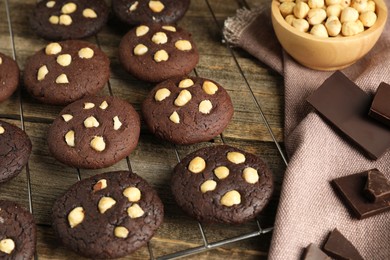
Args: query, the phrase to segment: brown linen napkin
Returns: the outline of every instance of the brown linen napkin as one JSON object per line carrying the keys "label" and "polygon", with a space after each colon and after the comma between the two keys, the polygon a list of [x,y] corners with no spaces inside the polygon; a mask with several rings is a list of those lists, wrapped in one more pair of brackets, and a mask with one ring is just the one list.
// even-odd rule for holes
{"label": "brown linen napkin", "polygon": [[[283,75],[285,84],[285,146],[290,159],[284,178],[271,246],[269,259],[300,259],[303,249],[311,243],[322,245],[330,231],[337,228],[355,245],[365,259],[390,259],[390,213],[386,213],[362,220],[351,217],[348,210],[340,200],[330,185],[330,181],[335,178],[367,170],[376,167],[390,177],[390,151],[376,161],[368,160],[356,146],[347,141],[317,115],[306,101],[306,98],[334,72],[326,72],[311,70],[300,65],[281,49],[272,29],[269,5],[251,11],[243,9],[237,11],[237,15],[225,21],[224,35],[228,42],[242,48]],[[342,72],[369,94],[373,94],[381,81],[390,83],[390,29],[388,23],[381,38],[368,55]],[[390,0],[386,0],[389,7]]]}

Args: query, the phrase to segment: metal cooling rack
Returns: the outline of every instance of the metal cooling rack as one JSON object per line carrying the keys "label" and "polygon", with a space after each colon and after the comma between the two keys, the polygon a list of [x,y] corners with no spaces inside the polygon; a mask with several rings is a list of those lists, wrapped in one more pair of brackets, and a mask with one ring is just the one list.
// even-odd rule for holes
{"label": "metal cooling rack", "polygon": [[[255,219],[257,229],[252,232],[237,236],[231,237],[214,242],[209,243],[206,235],[205,230],[200,222],[198,222],[198,227],[203,241],[203,245],[169,254],[155,257],[150,243],[147,244],[150,259],[162,260],[169,259],[175,259],[197,254],[223,246],[251,238],[260,236],[273,230],[273,227],[266,228],[262,228],[259,221]],[[247,79],[238,61],[234,50],[223,40],[222,40],[230,53],[244,81],[259,112],[261,120],[263,121],[285,165],[287,166],[287,160],[282,149],[277,141],[273,132],[264,114],[260,103],[256,98],[248,80]],[[15,61],[17,56],[15,47],[14,34],[10,13],[9,0],[4,0],[8,25],[10,40],[10,44],[12,48],[12,56]],[[29,163],[27,163],[25,170],[26,173],[29,210],[33,214],[32,192]],[[25,120],[23,106],[23,100],[21,97],[21,88],[18,88],[19,109],[20,117],[16,119],[20,120],[22,129],[25,130]],[[218,31],[222,32],[222,26],[218,21],[209,0],[204,0],[210,12],[215,24],[213,25],[218,27]],[[239,6],[249,9],[251,8],[245,0],[237,0]],[[132,171],[131,160],[127,157],[126,159],[129,171]],[[174,145],[174,149],[178,162],[181,161],[178,150]],[[110,80],[108,82],[108,89],[111,96],[113,96]],[[81,179],[80,170],[76,168],[77,172],[77,177],[80,182]],[[101,47],[98,34],[95,39],[100,49]],[[227,144],[222,133],[220,136],[223,143]],[[197,70],[194,69],[195,76],[199,76]],[[34,259],[38,259],[38,255],[36,254]],[[222,33],[219,37],[223,39]]]}

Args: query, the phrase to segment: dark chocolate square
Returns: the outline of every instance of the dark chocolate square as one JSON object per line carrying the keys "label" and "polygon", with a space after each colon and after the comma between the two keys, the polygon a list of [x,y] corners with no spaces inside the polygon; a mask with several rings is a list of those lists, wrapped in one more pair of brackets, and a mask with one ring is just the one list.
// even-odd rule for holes
{"label": "dark chocolate square", "polygon": [[382,82],[379,86],[373,100],[369,113],[370,116],[375,119],[390,127],[390,85],[386,84],[387,83]]}
{"label": "dark chocolate square", "polygon": [[364,195],[364,190],[367,180],[368,172],[364,172],[341,177],[333,180],[332,182],[333,186],[337,191],[346,205],[347,205],[358,219],[363,219],[386,211],[390,210],[390,200],[382,200],[374,203],[369,201]]}
{"label": "dark chocolate square", "polygon": [[337,71],[328,78],[313,94],[308,97],[307,101],[324,117],[329,121],[349,139],[351,140],[364,150],[369,157],[373,159],[378,159],[390,146],[390,129],[369,117],[368,112],[371,102],[371,98],[362,90],[342,73]]}

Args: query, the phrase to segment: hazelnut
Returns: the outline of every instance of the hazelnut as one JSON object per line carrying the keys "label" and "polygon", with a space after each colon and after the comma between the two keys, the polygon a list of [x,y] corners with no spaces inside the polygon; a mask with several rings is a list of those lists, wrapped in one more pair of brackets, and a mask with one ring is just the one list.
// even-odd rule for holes
{"label": "hazelnut", "polygon": [[251,167],[248,167],[244,169],[243,173],[243,177],[247,183],[254,184],[254,183],[258,182],[259,178],[258,171],[255,169]]}
{"label": "hazelnut", "polygon": [[129,11],[131,12],[136,10],[138,6],[139,2],[138,4],[138,1],[136,1],[129,7]]}
{"label": "hazelnut", "polygon": [[359,19],[365,27],[370,27],[374,25],[377,19],[377,15],[372,11],[367,11],[360,14]]}
{"label": "hazelnut", "polygon": [[104,110],[108,107],[108,103],[105,101],[104,101],[100,104],[99,108],[103,110]]}
{"label": "hazelnut", "polygon": [[75,132],[72,130],[68,131],[65,135],[65,140],[68,146],[73,147],[75,146]]}
{"label": "hazelnut", "polygon": [[1,57],[0,58],[0,65],[1,65],[3,61]]}
{"label": "hazelnut", "polygon": [[77,5],[75,3],[71,2],[66,4],[61,8],[61,12],[64,14],[70,14],[76,11],[77,7]]}
{"label": "hazelnut", "polygon": [[37,80],[40,81],[44,80],[45,77],[49,72],[46,65],[44,65],[40,67],[38,71]]}
{"label": "hazelnut", "polygon": [[89,117],[84,120],[84,126],[87,128],[98,127],[100,125],[98,121],[94,116],[91,116]]}
{"label": "hazelnut", "polygon": [[292,22],[292,26],[302,32],[307,32],[309,28],[309,22],[308,24],[307,20],[303,19],[294,19]]}
{"label": "hazelnut", "polygon": [[77,226],[78,225],[83,222],[85,216],[84,209],[81,207],[75,207],[68,215],[68,222],[71,228],[73,228]]}
{"label": "hazelnut", "polygon": [[105,150],[106,145],[104,141],[104,138],[101,136],[96,136],[91,140],[90,144],[93,149],[98,152],[101,152]]}
{"label": "hazelnut", "polygon": [[183,51],[188,51],[192,49],[192,45],[190,41],[186,40],[179,40],[175,42],[175,46],[178,50]]}
{"label": "hazelnut", "polygon": [[97,14],[96,13],[93,9],[87,8],[83,10],[82,15],[86,18],[97,18]]}
{"label": "hazelnut", "polygon": [[310,8],[307,3],[303,2],[298,2],[294,7],[293,12],[296,18],[302,19],[306,17],[308,12],[309,12]]}
{"label": "hazelnut", "polygon": [[138,37],[146,35],[149,31],[149,27],[144,25],[141,25],[137,27],[136,30],[136,36]]}
{"label": "hazelnut", "polygon": [[185,90],[181,90],[178,96],[175,100],[174,103],[175,105],[180,107],[185,105],[192,99],[192,95],[191,94],[188,90],[184,89]]}
{"label": "hazelnut", "polygon": [[68,26],[71,24],[72,24],[72,19],[69,15],[65,14],[64,14],[60,16],[59,19],[59,24],[63,25]]}
{"label": "hazelnut", "polygon": [[351,3],[351,7],[355,9],[360,13],[361,13],[365,11],[366,11],[368,4],[368,0],[353,0],[352,5]]}
{"label": "hazelnut", "polygon": [[221,204],[225,206],[230,207],[234,205],[237,205],[241,203],[241,196],[239,192],[235,190],[233,190],[228,192],[223,195],[220,201]]}
{"label": "hazelnut", "polygon": [[199,173],[203,171],[206,167],[206,163],[204,159],[198,156],[194,158],[190,161],[190,162],[188,166],[188,170],[192,172],[193,173]]}
{"label": "hazelnut", "polygon": [[144,211],[142,209],[139,205],[135,203],[136,204],[134,204],[127,209],[127,212],[130,218],[132,219],[142,217],[144,215]]}
{"label": "hazelnut", "polygon": [[351,2],[351,0],[341,0],[340,3],[340,4],[342,8],[343,9],[350,6]]}
{"label": "hazelnut", "polygon": [[204,100],[200,102],[199,107],[199,112],[205,114],[209,114],[211,111],[213,107],[211,101],[209,100]]}
{"label": "hazelnut", "polygon": [[371,11],[375,12],[376,8],[376,5],[374,1],[370,0],[369,0],[367,4],[367,7],[365,11]]}
{"label": "hazelnut", "polygon": [[209,180],[205,181],[205,182],[201,184],[200,189],[202,193],[206,193],[206,192],[215,190],[216,186],[217,186],[217,182],[216,182],[213,180]]}
{"label": "hazelnut", "polygon": [[173,122],[177,124],[181,123],[180,122],[180,118],[177,112],[175,111],[170,115],[169,119]]}
{"label": "hazelnut", "polygon": [[74,118],[73,117],[73,116],[69,114],[63,114],[62,117],[66,123],[67,122],[69,121]]}
{"label": "hazelnut", "polygon": [[95,104],[93,103],[87,102],[85,103],[84,104],[84,109],[91,109],[95,107]]}
{"label": "hazelnut", "polygon": [[325,0],[326,6],[335,5],[339,5],[341,1],[342,0]]}
{"label": "hazelnut", "polygon": [[169,57],[168,53],[164,50],[161,50],[157,51],[154,55],[154,59],[156,62],[167,61]]}
{"label": "hazelnut", "polygon": [[134,54],[138,56],[145,55],[143,54],[147,53],[148,49],[145,45],[141,44],[138,44],[134,49]]}
{"label": "hazelnut", "polygon": [[329,36],[336,36],[340,34],[342,25],[338,18],[335,16],[330,16],[327,20],[325,24],[325,26],[327,30]]}
{"label": "hazelnut", "polygon": [[153,1],[149,1],[149,7],[153,12],[158,13],[162,11],[165,7],[162,2],[158,1],[157,1],[151,0]]}
{"label": "hazelnut", "polygon": [[295,2],[283,2],[279,7],[279,9],[283,17],[285,17],[289,15],[293,14],[293,10],[296,4]]}
{"label": "hazelnut", "polygon": [[120,121],[118,116],[115,116],[113,119],[114,126],[114,130],[119,130],[121,128],[122,124],[122,122]]}
{"label": "hazelnut", "polygon": [[243,154],[239,152],[228,152],[227,157],[228,160],[233,163],[238,164],[245,162],[246,158],[245,158],[244,154]]}
{"label": "hazelnut", "polygon": [[325,4],[324,0],[308,0],[308,6],[313,9],[316,8],[323,8]]}
{"label": "hazelnut", "polygon": [[15,244],[13,240],[9,238],[5,239],[2,239],[0,242],[0,251],[8,255],[12,253],[12,252],[15,248]]}
{"label": "hazelnut", "polygon": [[123,195],[128,198],[129,201],[132,202],[138,202],[141,198],[141,192],[138,188],[134,187],[128,187],[123,191]]}
{"label": "hazelnut", "polygon": [[109,209],[113,207],[116,203],[116,202],[113,198],[109,197],[103,197],[99,200],[98,204],[98,208],[100,213],[103,214]]}
{"label": "hazelnut", "polygon": [[94,56],[94,52],[93,49],[89,48],[90,47],[87,47],[80,49],[78,53],[78,56],[82,59],[89,59],[93,57]]}
{"label": "hazelnut", "polygon": [[156,44],[164,44],[168,42],[168,38],[166,34],[163,32],[159,32],[155,33],[152,37],[152,41]]}
{"label": "hazelnut", "polygon": [[336,5],[331,5],[326,8],[326,12],[328,17],[334,16],[339,17],[341,13],[342,10],[340,5],[338,4],[334,4]]}
{"label": "hazelnut", "polygon": [[220,166],[214,169],[214,173],[217,177],[217,178],[222,180],[223,179],[224,179],[228,177],[230,172],[228,168],[225,166]]}
{"label": "hazelnut", "polygon": [[166,26],[162,26],[162,29],[173,32],[176,32],[176,28],[174,26],[170,26],[164,25]]}
{"label": "hazelnut", "polygon": [[62,74],[58,76],[55,81],[57,84],[65,84],[69,83],[69,81],[66,75],[67,74]]}
{"label": "hazelnut", "polygon": [[4,134],[5,130],[1,125],[0,128],[0,134]]}
{"label": "hazelnut", "polygon": [[48,55],[55,55],[61,52],[62,50],[62,48],[60,44],[55,42],[53,43],[51,43],[47,45],[45,49],[45,53]]}
{"label": "hazelnut", "polygon": [[320,24],[326,19],[327,15],[325,10],[320,8],[314,8],[310,10],[307,15],[307,20],[311,26],[312,25]]}
{"label": "hazelnut", "polygon": [[342,24],[346,22],[354,22],[359,19],[359,14],[357,10],[351,7],[347,7],[342,10],[340,18],[340,21]]}
{"label": "hazelnut", "polygon": [[55,5],[55,1],[49,1],[46,3],[46,7],[51,8],[53,8]]}
{"label": "hazelnut", "polygon": [[105,179],[100,179],[93,187],[93,191],[95,192],[106,188],[107,186],[107,180]]}
{"label": "hazelnut", "polygon": [[117,226],[119,227],[115,227],[114,231],[114,235],[119,238],[127,238],[128,234],[129,234],[129,230],[126,228],[122,226]]}
{"label": "hazelnut", "polygon": [[67,54],[62,54],[58,56],[56,60],[58,64],[64,67],[69,66],[71,63],[72,59],[71,55]]}
{"label": "hazelnut", "polygon": [[352,36],[357,34],[363,31],[364,31],[364,27],[361,21],[359,19],[358,21],[351,22],[353,21],[346,22],[342,24],[342,29],[341,31],[344,36]]}
{"label": "hazelnut", "polygon": [[310,31],[310,35],[311,34],[315,36],[323,38],[328,38],[328,33],[326,27],[322,24],[317,24],[315,25],[314,25]]}
{"label": "hazelnut", "polygon": [[49,17],[49,22],[52,24],[59,24],[59,17],[54,15],[53,15]]}
{"label": "hazelnut", "polygon": [[214,95],[218,90],[218,86],[214,83],[210,81],[204,81],[204,82],[202,86],[203,91],[208,94],[210,95]]}
{"label": "hazelnut", "polygon": [[180,81],[178,87],[181,88],[187,88],[193,86],[194,84],[193,80],[186,78],[188,79],[184,79]]}
{"label": "hazelnut", "polygon": [[163,88],[156,91],[155,95],[155,99],[156,101],[160,101],[160,102],[164,100],[165,99],[170,96],[171,92],[166,88]]}

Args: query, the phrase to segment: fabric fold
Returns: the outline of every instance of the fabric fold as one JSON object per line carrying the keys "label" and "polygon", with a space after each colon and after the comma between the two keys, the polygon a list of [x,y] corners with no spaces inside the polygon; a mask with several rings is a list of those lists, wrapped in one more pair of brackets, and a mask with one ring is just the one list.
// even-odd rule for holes
{"label": "fabric fold", "polygon": [[[243,49],[284,76],[285,90],[285,145],[290,161],[285,173],[270,251],[268,259],[300,259],[303,249],[311,243],[315,243],[321,246],[330,231],[337,228],[356,246],[365,259],[390,259],[390,248],[387,243],[390,239],[390,212],[362,220],[354,218],[332,189],[330,181],[335,178],[367,170],[376,167],[390,177],[390,151],[376,161],[369,160],[360,150],[321,118],[306,102],[306,98],[324,82],[333,72],[327,72],[311,70],[299,64],[283,51],[272,29],[269,4],[255,10],[239,10],[235,18],[228,19],[225,24],[224,34],[228,42]],[[390,66],[390,31],[388,21],[381,37],[369,54],[342,72],[367,93],[372,95],[382,81],[390,84],[390,74],[387,70]]]}

